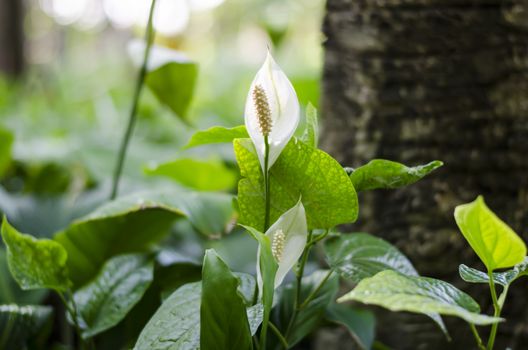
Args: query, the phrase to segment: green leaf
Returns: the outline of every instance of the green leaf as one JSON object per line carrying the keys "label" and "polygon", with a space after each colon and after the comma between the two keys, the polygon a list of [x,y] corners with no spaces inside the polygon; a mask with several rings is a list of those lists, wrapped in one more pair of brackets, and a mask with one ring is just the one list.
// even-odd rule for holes
{"label": "green leaf", "polygon": [[125,253],[143,251],[166,235],[176,218],[184,216],[192,223],[199,232],[209,236],[219,236],[225,229],[233,214],[230,195],[209,193],[201,193],[186,191],[156,191],[139,193],[117,199],[100,207],[87,216],[75,222],[69,227],[55,236],[55,240],[61,243],[68,252],[69,257],[68,264],[73,282],[77,287],[93,278],[105,261],[112,256]]}
{"label": "green leaf", "polygon": [[265,325],[270,316],[273,304],[273,300],[275,288],[275,277],[278,267],[277,262],[273,256],[271,246],[270,238],[264,234],[253,228],[248,226],[243,226],[259,244],[260,252],[260,259],[257,263],[257,269],[260,269],[262,278],[262,291],[259,291],[259,295],[262,301],[263,307],[263,321]]}
{"label": "green leaf", "polygon": [[156,258],[157,265],[154,276],[155,284],[162,293],[162,300],[166,300],[174,291],[185,284],[199,281],[201,279],[202,263],[183,255],[171,249],[163,249],[158,254]]}
{"label": "green leaf", "polygon": [[317,109],[309,102],[306,108],[306,128],[302,137],[302,141],[306,143],[306,144],[315,148],[318,146],[319,132]]}
{"label": "green leaf", "polygon": [[457,206],[454,214],[458,227],[472,248],[482,261],[489,271],[497,269],[510,267],[522,262],[527,254],[526,245],[518,235],[505,223],[492,212],[486,205],[482,196],[479,196],[476,200],[470,203]]}
{"label": "green leaf", "polygon": [[0,178],[2,177],[9,166],[11,159],[11,154],[14,137],[12,133],[8,130],[0,127]]}
{"label": "green leaf", "polygon": [[363,279],[367,277],[371,277],[384,270],[395,270],[407,275],[417,276],[418,274],[409,260],[398,249],[382,239],[378,238],[366,233],[352,233],[330,238],[325,243],[324,247],[329,266],[333,268],[343,277],[355,283],[359,283]]}
{"label": "green leaf", "polygon": [[[528,275],[528,257],[526,257],[522,263],[516,265],[514,268],[504,272],[499,272],[493,273],[493,278],[495,283],[506,287],[519,277],[524,275]],[[467,266],[464,264],[459,265],[459,273],[462,279],[467,282],[472,283],[480,283],[489,284],[489,277],[487,273],[483,272]]]}
{"label": "green leaf", "polygon": [[208,144],[221,143],[229,143],[238,138],[249,138],[245,125],[242,125],[231,128],[227,128],[220,126],[215,126],[210,128],[206,130],[196,132],[191,138],[185,148],[190,148],[194,147]]}
{"label": "green leaf", "polygon": [[4,247],[0,247],[0,304],[16,304],[21,305],[38,304],[42,302],[48,293],[50,291],[43,289],[23,291],[11,275],[7,260],[7,253]]}
{"label": "green leaf", "polygon": [[393,189],[413,184],[430,173],[444,164],[440,161],[433,161],[427,164],[413,167],[408,167],[400,163],[392,161],[380,159],[374,159],[368,163],[354,170],[350,176],[356,190],[361,191],[379,189]]}
{"label": "green leaf", "polygon": [[[339,281],[338,277],[335,273],[330,276],[321,289],[317,290],[321,282],[326,278],[329,271],[319,270],[308,276],[303,277],[302,281],[300,302],[303,303],[310,294],[316,292],[311,301],[302,307],[298,313],[290,335],[287,340],[289,345],[292,346],[298,343],[315,329],[322,322],[327,306],[335,300],[339,287]],[[285,334],[293,310],[293,306],[295,302],[296,284],[292,282],[285,286],[282,290],[279,307],[279,325]]]}
{"label": "green leaf", "polygon": [[[274,222],[287,210],[293,207],[301,197],[306,211],[307,219],[309,228],[330,228],[340,224],[353,222],[357,219],[358,211],[358,202],[356,193],[353,186],[346,173],[337,161],[324,152],[309,146],[294,138],[288,144],[270,171],[271,201],[271,213],[270,222]],[[250,139],[235,139],[234,144],[235,152],[241,173],[244,178],[239,181],[238,190],[238,202],[240,213],[240,223],[252,227],[263,228],[264,224],[265,202],[265,195],[263,177],[260,164],[253,145]]]}
{"label": "green leaf", "polygon": [[0,349],[25,349],[29,340],[33,340],[43,327],[46,322],[50,319],[53,311],[51,307],[47,306],[27,305],[28,306],[8,305],[0,305]]}
{"label": "green leaf", "polygon": [[205,254],[202,275],[202,291],[200,313],[200,345],[201,349],[250,349],[252,346],[252,340],[246,313],[246,307],[243,299],[237,292],[239,281],[230,271],[226,264],[223,262],[213,250],[209,249]]}
{"label": "green leaf", "polygon": [[198,68],[195,63],[187,62],[169,62],[149,72],[146,77],[145,83],[162,103],[169,107],[173,112],[181,118],[185,119],[187,115],[187,111],[193,95],[198,72]]}
{"label": "green leaf", "polygon": [[470,323],[481,325],[486,325],[502,321],[502,319],[481,314],[479,305],[470,296],[444,281],[423,277],[407,276],[396,271],[388,270],[379,273],[360,282],[355,289],[338,299],[338,303],[351,300],[383,307],[393,311],[402,311],[426,314],[435,313],[459,317]]}
{"label": "green leaf", "polygon": [[325,317],[329,321],[345,327],[348,331],[355,342],[360,349],[371,349],[375,336],[375,315],[370,311],[334,303],[332,303],[327,307]]}
{"label": "green leaf", "polygon": [[237,174],[225,165],[221,160],[213,159],[206,161],[191,159],[178,159],[176,160],[151,166],[144,170],[146,174],[153,176],[163,176],[171,179],[187,187],[202,191],[215,191],[230,190],[234,188],[237,180]]}
{"label": "green leaf", "polygon": [[153,262],[141,253],[117,256],[107,261],[95,279],[79,290],[73,296],[80,315],[79,323],[83,329],[82,336],[88,338],[100,333],[118,324],[140,300],[153,280]]}
{"label": "green leaf", "polygon": [[[200,309],[202,289],[202,282],[196,282],[182,286],[171,295],[159,308],[142,331],[135,345],[134,349],[139,350],[149,349],[156,350],[196,350],[200,348]],[[247,317],[249,322],[252,336],[255,334],[262,320],[262,305],[257,304],[251,307],[247,308]],[[252,276],[240,278],[241,285],[239,290],[243,290],[247,289],[243,284],[252,279]],[[255,286],[254,279],[251,283]]]}
{"label": "green leaf", "polygon": [[46,288],[57,290],[59,292],[68,290],[71,284],[68,278],[67,262],[68,254],[61,244],[47,239],[43,239],[39,240],[29,235],[20,233],[8,223],[7,218],[4,217],[2,222],[1,233],[3,239],[7,247],[7,258],[10,271],[14,278],[23,290]]}

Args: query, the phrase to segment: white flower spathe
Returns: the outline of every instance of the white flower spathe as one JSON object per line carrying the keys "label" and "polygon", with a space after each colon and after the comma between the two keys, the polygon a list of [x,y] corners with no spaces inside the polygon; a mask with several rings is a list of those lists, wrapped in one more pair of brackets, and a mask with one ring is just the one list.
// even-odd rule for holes
{"label": "white flower spathe", "polygon": [[[300,199],[297,204],[286,212],[266,231],[265,235],[270,238],[273,256],[277,262],[278,266],[275,277],[274,288],[277,288],[283,281],[288,272],[293,268],[301,256],[306,245],[308,234],[305,210]],[[263,283],[260,268],[260,260],[261,248],[259,244],[257,255],[257,281],[260,293],[261,292]]]}
{"label": "white flower spathe", "polygon": [[[298,125],[300,117],[300,108],[296,93],[290,81],[274,60],[269,51],[265,61],[257,73],[250,87],[246,101],[245,110],[245,124],[249,135],[255,146],[263,172],[270,169],[293,135]],[[264,134],[268,135],[269,151],[268,166],[265,170],[265,147]]]}

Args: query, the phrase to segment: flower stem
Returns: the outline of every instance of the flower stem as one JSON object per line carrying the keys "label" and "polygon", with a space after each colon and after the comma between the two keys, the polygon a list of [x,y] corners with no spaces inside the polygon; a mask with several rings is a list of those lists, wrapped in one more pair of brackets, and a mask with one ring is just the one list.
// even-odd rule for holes
{"label": "flower stem", "polygon": [[474,324],[473,323],[469,323],[469,325],[474,336],[476,340],[479,350],[486,350],[485,346],[484,346],[481,338]]}
{"label": "flower stem", "polygon": [[[500,317],[501,311],[501,306],[498,301],[495,286],[492,270],[488,270],[489,281],[489,285],[492,299],[494,308],[494,317]],[[490,335],[488,340],[487,349],[492,350],[493,348],[496,335],[498,328],[498,322],[493,324],[492,325]]]}
{"label": "flower stem", "polygon": [[149,13],[148,21],[145,34],[146,46],[144,53],[143,60],[137,79],[129,116],[128,124],[122,139],[118,155],[116,166],[114,170],[112,185],[112,189],[110,199],[112,200],[116,198],[118,191],[119,183],[122,172],[127,150],[137,119],[137,109],[142,89],[147,71],[147,65],[151,47],[153,42],[155,33],[153,27],[153,18],[156,0],[152,0]]}
{"label": "flower stem", "polygon": [[[285,339],[288,340],[295,323],[300,306],[300,301],[302,285],[302,281],[304,270],[312,245],[307,244],[304,250],[299,264],[299,268],[296,275],[296,289],[294,299],[294,304],[292,314],[285,333]],[[307,242],[311,242],[313,233],[314,232],[310,231],[308,237]]]}
{"label": "flower stem", "polygon": [[270,183],[268,166],[269,162],[269,140],[267,134],[264,138],[265,148],[264,171],[265,198],[265,215],[264,228],[263,232],[266,232],[269,227],[270,221],[270,206],[271,202],[270,193]]}

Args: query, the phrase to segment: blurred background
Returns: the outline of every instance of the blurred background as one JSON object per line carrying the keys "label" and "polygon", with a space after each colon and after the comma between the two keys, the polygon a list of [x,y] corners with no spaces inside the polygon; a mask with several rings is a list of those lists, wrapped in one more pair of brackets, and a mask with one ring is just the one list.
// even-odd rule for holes
{"label": "blurred background", "polygon": [[[35,172],[33,179],[21,182],[19,177],[10,177],[4,185],[11,192],[30,192],[32,186],[38,186],[40,191],[61,193],[64,183],[44,186],[37,182],[51,177],[38,173],[43,170],[55,171],[60,178],[69,177],[78,189],[108,180],[113,170],[117,148],[126,124],[138,67],[133,64],[139,53],[134,47],[134,41],[143,40],[150,0],[2,0],[0,12],[6,19],[2,24],[0,54],[0,125],[14,133],[13,156],[19,166],[12,171]],[[233,126],[243,124],[243,110],[248,87],[256,71],[261,66],[268,46],[291,79],[304,106],[309,100],[316,106],[319,99],[319,80],[322,63],[321,29],[324,1],[204,0],[159,0],[155,17],[156,45],[179,51],[183,56],[197,64],[199,73],[186,124],[160,104],[148,89],[144,90],[139,109],[139,121],[125,168],[125,177],[142,179],[144,166],[150,163],[175,158],[194,130],[214,125]],[[152,61],[163,51],[154,49]],[[232,157],[228,151],[223,156]]]}

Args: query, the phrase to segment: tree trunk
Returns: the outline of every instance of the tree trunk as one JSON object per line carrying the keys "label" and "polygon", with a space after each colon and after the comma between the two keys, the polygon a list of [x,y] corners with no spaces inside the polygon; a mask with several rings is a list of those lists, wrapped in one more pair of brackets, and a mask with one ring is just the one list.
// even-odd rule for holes
{"label": "tree trunk", "polygon": [[12,77],[18,76],[22,73],[24,68],[23,31],[23,0],[0,0],[0,71]]}
{"label": "tree trunk", "polygon": [[[324,148],[344,164],[356,167],[374,158],[384,158],[415,166],[436,159],[445,161],[445,166],[417,184],[396,191],[377,191],[360,194],[360,218],[354,228],[378,235],[397,245],[412,261],[422,275],[440,278],[453,283],[476,298],[485,313],[493,314],[487,286],[466,284],[457,276],[460,262],[478,268],[482,266],[459,232],[453,218],[454,206],[473,200],[479,193],[484,195],[490,207],[528,241],[528,156],[528,3],[499,0],[328,0],[324,29],[326,35],[322,111],[324,128],[322,142]],[[381,341],[397,349],[471,349],[476,347],[468,326],[461,321],[444,317],[453,340],[449,344],[433,323],[421,316],[398,314],[377,310],[381,315],[377,332]],[[496,348],[520,349],[528,345],[528,282],[521,279],[513,285],[503,312],[508,321],[500,325]],[[482,337],[487,338],[488,327],[479,329]]]}

